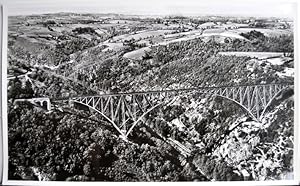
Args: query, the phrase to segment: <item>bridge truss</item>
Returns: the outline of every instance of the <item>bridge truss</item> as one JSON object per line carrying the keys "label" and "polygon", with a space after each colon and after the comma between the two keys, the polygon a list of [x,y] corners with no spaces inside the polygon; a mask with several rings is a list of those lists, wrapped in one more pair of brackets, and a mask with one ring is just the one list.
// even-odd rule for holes
{"label": "bridge truss", "polygon": [[209,95],[219,97],[232,101],[241,107],[253,120],[260,121],[268,108],[272,102],[280,92],[291,85],[287,84],[267,84],[263,85],[236,86],[228,87],[206,87],[186,89],[142,92],[109,94],[94,96],[69,97],[68,100],[71,104],[77,104],[84,105],[97,112],[104,118],[113,125],[116,130],[120,133],[122,137],[127,138],[130,133],[139,122],[143,122],[145,116],[161,105],[171,104],[179,95],[198,93],[196,94]]}

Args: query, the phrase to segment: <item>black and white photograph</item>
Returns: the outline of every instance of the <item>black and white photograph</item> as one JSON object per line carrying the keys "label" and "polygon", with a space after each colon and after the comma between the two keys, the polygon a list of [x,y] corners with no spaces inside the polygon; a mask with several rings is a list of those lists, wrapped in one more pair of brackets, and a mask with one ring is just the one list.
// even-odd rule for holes
{"label": "black and white photograph", "polygon": [[2,5],[6,12],[7,26],[6,41],[3,47],[6,61],[2,61],[2,79],[6,97],[2,106],[7,111],[2,124],[7,133],[3,145],[7,160],[4,164],[4,180],[9,181],[55,182],[178,182],[267,181],[295,181],[295,146],[294,103],[295,49],[296,2],[247,1],[148,0],[144,1],[132,0],[125,1],[117,0],[11,0]]}

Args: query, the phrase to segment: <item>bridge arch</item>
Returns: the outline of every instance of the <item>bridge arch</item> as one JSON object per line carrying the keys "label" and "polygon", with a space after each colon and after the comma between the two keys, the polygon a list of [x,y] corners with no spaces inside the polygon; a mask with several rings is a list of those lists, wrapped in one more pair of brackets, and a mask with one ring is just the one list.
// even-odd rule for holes
{"label": "bridge arch", "polygon": [[281,93],[286,90],[290,88],[289,87],[285,87],[283,88],[276,93],[268,102],[264,108],[261,114],[259,119],[261,120],[264,116],[267,110],[272,104]]}
{"label": "bridge arch", "polygon": [[51,109],[51,103],[49,98],[31,98],[27,99],[19,99],[22,100],[27,100],[33,104],[41,107],[44,109],[48,110],[49,112]]}
{"label": "bridge arch", "polygon": [[42,107],[48,109],[48,102],[45,100],[41,101],[43,100],[40,101]]}
{"label": "bridge arch", "polygon": [[130,134],[133,129],[138,123],[140,121],[141,121],[144,116],[145,116],[150,112],[157,107],[163,103],[158,103],[160,104],[157,104],[149,109],[144,113],[142,113],[144,114],[140,116],[133,124],[127,132],[126,135],[126,137]]}
{"label": "bridge arch", "polygon": [[95,111],[105,118],[106,120],[110,122],[117,131],[124,137],[127,135],[123,133],[123,130],[122,132],[118,126],[117,126],[115,122],[111,120],[111,119],[101,112],[93,107],[87,104],[83,103],[79,101],[74,100],[70,100],[73,101],[75,103],[77,103],[85,106]]}
{"label": "bridge arch", "polygon": [[[133,123],[127,131],[122,131],[118,125],[110,118],[100,111],[94,107],[86,103],[84,103],[80,101],[74,100],[69,100],[72,101],[74,103],[80,104],[85,106],[95,111],[105,118],[106,120],[110,122],[117,131],[121,134],[122,138],[126,140],[128,136],[132,131],[134,128],[146,115],[159,106],[163,104],[163,102],[157,104],[148,109],[140,116],[136,119],[132,117],[130,119],[134,120],[133,121]],[[127,118],[127,120],[123,122],[120,126],[122,127],[128,120]],[[176,99],[174,99],[168,103],[168,105],[172,103]]]}
{"label": "bridge arch", "polygon": [[217,94],[214,96],[219,97],[220,97],[220,98],[228,100],[236,104],[237,105],[245,111],[247,112],[247,113],[253,120],[258,121],[258,117],[257,119],[254,115],[248,108],[241,104],[237,101],[231,98]]}

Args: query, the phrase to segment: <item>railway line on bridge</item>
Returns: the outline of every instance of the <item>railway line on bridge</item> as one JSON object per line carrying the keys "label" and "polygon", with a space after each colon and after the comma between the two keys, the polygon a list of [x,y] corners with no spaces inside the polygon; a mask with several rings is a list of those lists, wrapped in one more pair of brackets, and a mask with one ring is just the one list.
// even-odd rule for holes
{"label": "railway line on bridge", "polygon": [[[278,95],[284,90],[289,87],[294,86],[289,83],[283,83],[279,84],[242,85],[233,86],[203,87],[169,90],[163,90],[140,92],[126,92],[107,94],[95,95],[79,96],[59,98],[33,98],[28,100],[37,105],[46,105],[46,109],[53,108],[48,104],[58,103],[69,104],[70,106],[81,105],[93,110],[99,114],[112,125],[119,132],[122,137],[127,138],[137,124],[143,121],[145,116],[159,106],[171,104],[179,97],[183,95],[195,95],[199,96],[208,95],[222,98],[233,102],[246,112],[253,120],[260,121],[271,104]],[[19,99],[18,101],[24,101],[27,99]]]}

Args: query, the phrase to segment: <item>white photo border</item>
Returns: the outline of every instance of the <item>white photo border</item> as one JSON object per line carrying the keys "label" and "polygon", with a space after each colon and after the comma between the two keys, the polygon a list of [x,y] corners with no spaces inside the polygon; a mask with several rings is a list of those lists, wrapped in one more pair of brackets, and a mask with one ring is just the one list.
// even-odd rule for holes
{"label": "white photo border", "polygon": [[[8,180],[8,134],[7,92],[7,52],[8,14],[6,4],[0,2],[1,8],[1,27],[0,25],[1,33],[1,72],[1,94],[0,92],[1,100],[0,99],[1,107],[1,112],[0,119],[1,117],[0,136],[0,184],[7,185],[58,185],[70,186],[73,185],[82,185],[83,183],[86,185],[99,185],[99,182],[75,182],[53,181],[20,181]],[[283,3],[294,3],[294,17],[293,21],[294,25],[294,61],[295,69],[294,88],[295,92],[294,101],[295,106],[294,115],[294,152],[293,156],[294,172],[294,180],[259,181],[240,181],[228,182],[224,181],[210,182],[201,182],[200,184],[211,185],[248,185],[300,185],[300,146],[299,140],[300,128],[299,124],[300,122],[300,101],[299,95],[300,95],[299,77],[300,78],[299,72],[300,68],[299,59],[299,32],[300,30],[298,21],[300,20],[300,15],[298,12],[300,9],[300,3],[296,0],[266,0],[272,3],[272,2]],[[150,182],[137,182],[133,183],[119,182],[100,182],[103,184],[112,184],[119,183],[131,185],[134,184],[154,184]],[[170,184],[183,184],[180,182],[173,182]],[[262,2],[258,0],[250,0],[253,2]],[[198,183],[186,182],[190,184],[199,184]],[[159,182],[158,184],[167,184]],[[227,0],[229,4],[231,0]],[[244,1],[249,3],[249,0]]]}

